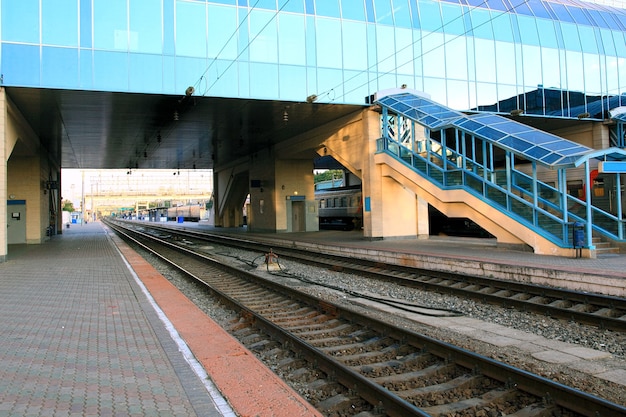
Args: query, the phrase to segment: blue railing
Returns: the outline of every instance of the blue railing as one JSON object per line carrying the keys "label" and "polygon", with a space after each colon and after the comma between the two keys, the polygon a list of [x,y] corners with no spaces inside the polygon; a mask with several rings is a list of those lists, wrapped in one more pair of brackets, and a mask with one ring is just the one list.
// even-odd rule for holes
{"label": "blue railing", "polygon": [[[531,229],[561,247],[573,247],[572,235],[574,222],[587,223],[587,202],[570,195],[565,194],[552,186],[516,169],[492,169],[449,148],[444,149],[438,141],[428,137],[421,146],[426,150],[419,153],[389,137],[384,137],[377,140],[377,152],[384,152],[399,160],[442,189],[461,189],[468,192]],[[624,240],[625,225],[623,220],[596,207],[591,207],[593,231],[614,240]]]}

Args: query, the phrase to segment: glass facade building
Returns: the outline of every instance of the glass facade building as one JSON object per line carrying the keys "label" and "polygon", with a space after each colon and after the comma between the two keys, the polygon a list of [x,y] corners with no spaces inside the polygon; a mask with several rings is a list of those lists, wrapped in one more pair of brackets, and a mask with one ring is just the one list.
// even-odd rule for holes
{"label": "glass facade building", "polygon": [[374,91],[403,85],[426,92],[436,101],[454,109],[508,112],[519,109],[529,114],[557,117],[574,117],[588,112],[591,118],[606,118],[609,110],[626,103],[626,10],[603,5],[563,0],[211,0],[1,0],[1,69],[3,85],[9,86],[179,95],[193,85],[197,95],[275,100],[302,101],[314,94],[320,102],[360,104]]}

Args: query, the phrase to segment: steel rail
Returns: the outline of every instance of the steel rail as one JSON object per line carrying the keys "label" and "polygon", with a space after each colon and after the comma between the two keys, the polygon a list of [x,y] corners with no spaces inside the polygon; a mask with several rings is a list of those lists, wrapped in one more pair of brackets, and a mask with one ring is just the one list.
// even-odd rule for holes
{"label": "steel rail", "polygon": [[[340,306],[297,291],[277,283],[263,279],[240,269],[220,264],[220,268],[238,277],[243,277],[257,282],[261,279],[263,287],[300,301],[314,308],[339,316],[348,321],[357,323],[441,357],[450,360],[467,369],[478,369],[482,374],[540,398],[548,398],[559,406],[584,416],[593,417],[614,417],[626,415],[626,408],[611,402],[531,373],[513,367],[444,342],[436,340],[414,332],[405,330],[376,319],[345,309]],[[261,325],[265,331],[290,343],[304,353],[308,360],[316,363],[326,374],[334,374],[346,387],[358,387],[359,394],[373,404],[382,402],[388,414],[402,416],[411,415],[426,416],[423,411],[402,399],[392,392],[369,380],[313,347],[298,337],[287,332],[227,295],[220,293],[229,303],[254,318],[255,323]],[[155,241],[170,248],[206,262],[217,263],[214,259],[171,243],[162,241],[154,236],[133,231],[145,238]],[[138,242],[136,243],[153,253],[158,252]],[[182,268],[183,272],[198,280],[194,275]],[[128,239],[136,240],[127,235]],[[111,225],[115,230],[119,228]]]}
{"label": "steel rail", "polygon": [[522,311],[528,311],[555,318],[567,320],[619,332],[626,332],[626,299],[618,297],[588,293],[532,284],[499,280],[420,268],[413,268],[361,259],[319,253],[311,254],[308,250],[294,248],[277,242],[271,244],[264,240],[256,241],[250,238],[243,238],[170,227],[157,226],[159,229],[197,239],[259,251],[262,244],[268,251],[270,247],[275,251],[279,248],[281,257],[346,272],[360,274],[381,279],[387,279],[406,286],[464,297],[504,307],[513,307]]}

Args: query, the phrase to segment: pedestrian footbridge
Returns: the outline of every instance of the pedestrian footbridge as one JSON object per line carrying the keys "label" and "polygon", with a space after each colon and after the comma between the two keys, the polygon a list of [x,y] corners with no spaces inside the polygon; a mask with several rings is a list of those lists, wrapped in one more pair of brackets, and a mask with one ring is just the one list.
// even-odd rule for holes
{"label": "pedestrian footbridge", "polygon": [[[430,204],[449,217],[467,217],[503,242],[522,242],[541,254],[568,255],[584,250],[584,256],[595,257],[597,239],[624,244],[624,217],[622,207],[621,175],[625,170],[626,152],[621,148],[594,149],[495,114],[466,114],[447,108],[416,92],[397,92],[387,95],[378,93],[373,103],[380,106],[382,115],[382,134],[377,144],[376,163],[384,165],[383,174],[411,189]],[[594,170],[604,175],[610,175],[617,191],[610,208],[601,208],[593,204],[591,177]],[[568,180],[583,179],[583,191],[574,195],[568,191]]]}

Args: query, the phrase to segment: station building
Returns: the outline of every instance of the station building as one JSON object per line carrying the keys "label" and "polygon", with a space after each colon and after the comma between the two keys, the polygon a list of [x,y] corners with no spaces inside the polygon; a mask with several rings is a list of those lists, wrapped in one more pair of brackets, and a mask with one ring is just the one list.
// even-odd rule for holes
{"label": "station building", "polygon": [[5,143],[0,149],[0,222],[0,259],[5,259],[11,243],[43,243],[51,234],[62,233],[60,202],[61,168],[104,169],[214,169],[216,225],[227,227],[240,225],[243,205],[249,195],[247,226],[253,231],[288,232],[319,230],[319,208],[314,196],[313,167],[331,158],[362,184],[361,208],[364,238],[379,239],[429,235],[432,208],[449,217],[469,219],[506,245],[520,245],[541,254],[569,255],[580,247],[586,256],[596,256],[599,239],[618,246],[624,242],[623,177],[626,70],[626,9],[573,0],[78,0],[0,0],[0,136]]}

